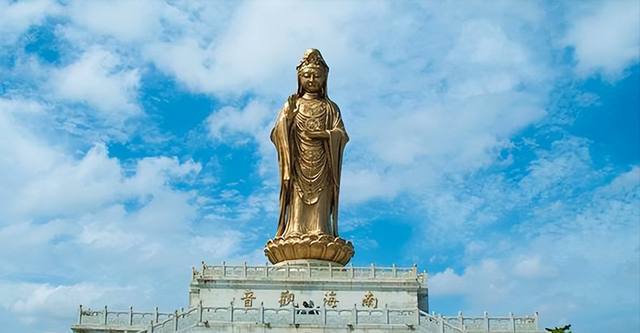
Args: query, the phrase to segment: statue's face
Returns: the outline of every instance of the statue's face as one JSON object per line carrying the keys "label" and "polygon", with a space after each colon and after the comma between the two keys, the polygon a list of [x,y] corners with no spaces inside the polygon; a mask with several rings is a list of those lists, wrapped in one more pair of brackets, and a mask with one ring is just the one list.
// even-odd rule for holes
{"label": "statue's face", "polygon": [[319,93],[324,85],[326,80],[326,76],[323,71],[315,68],[304,68],[299,75],[300,75],[300,82],[305,92],[315,93]]}

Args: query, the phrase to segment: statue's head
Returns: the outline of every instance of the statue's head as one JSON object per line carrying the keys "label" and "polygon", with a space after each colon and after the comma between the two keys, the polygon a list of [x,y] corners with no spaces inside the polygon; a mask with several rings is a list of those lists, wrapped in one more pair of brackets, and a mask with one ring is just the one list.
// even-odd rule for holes
{"label": "statue's head", "polygon": [[298,90],[297,92],[298,96],[302,96],[305,92],[316,93],[321,97],[326,97],[327,79],[329,68],[326,64],[319,50],[315,49],[308,49],[305,53],[299,65],[296,67],[298,76]]}

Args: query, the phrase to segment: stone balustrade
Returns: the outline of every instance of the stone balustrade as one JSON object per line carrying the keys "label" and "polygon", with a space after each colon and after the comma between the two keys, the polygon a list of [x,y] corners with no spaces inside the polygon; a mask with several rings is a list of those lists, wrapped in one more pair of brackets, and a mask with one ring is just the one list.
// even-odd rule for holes
{"label": "stone balustrade", "polygon": [[237,323],[247,323],[268,326],[312,325],[322,327],[379,326],[402,326],[420,328],[425,332],[451,333],[512,332],[540,332],[537,313],[532,317],[515,317],[511,313],[506,317],[489,317],[487,313],[480,317],[465,317],[460,313],[456,316],[446,316],[431,314],[415,309],[390,309],[385,306],[379,309],[358,308],[356,304],[350,309],[336,309],[321,307],[313,309],[309,308],[298,308],[291,305],[278,308],[265,308],[262,304],[258,307],[203,307],[200,303],[197,307],[184,311],[171,313],[153,312],[134,312],[132,308],[127,311],[107,311],[106,307],[101,311],[84,310],[80,306],[78,324],[73,327],[75,331],[89,328],[104,327],[104,331],[131,331],[151,333],[162,333],[182,331],[190,327]]}
{"label": "stone balustrade", "polygon": [[245,263],[242,265],[228,265],[223,262],[222,265],[208,265],[202,262],[202,267],[200,271],[193,267],[193,279],[249,279],[254,278],[259,279],[263,278],[276,279],[299,279],[312,280],[316,279],[327,280],[359,280],[382,279],[416,279],[420,278],[423,282],[426,277],[426,272],[418,273],[416,265],[408,268],[400,268],[395,266],[395,264],[390,267],[380,267],[373,264],[368,267],[341,266],[336,264],[329,263],[325,265],[315,265],[311,263],[301,264],[286,264],[278,266],[267,265],[261,266],[248,265]]}
{"label": "stone balustrade", "polygon": [[156,322],[156,323],[164,321],[173,317],[174,313],[159,312],[157,306],[153,312],[135,312],[131,306],[128,311],[109,311],[106,306],[99,311],[88,309],[84,309],[81,304],[79,307],[78,321],[77,325],[96,325],[119,326],[141,326],[148,325],[150,321]]}
{"label": "stone balustrade", "polygon": [[526,316],[524,317],[516,317],[511,313],[505,317],[489,317],[486,311],[482,317],[464,317],[460,311],[457,316],[443,316],[443,321],[454,326],[463,328],[467,332],[493,332],[497,331],[502,332],[524,332],[533,330],[538,331],[538,314],[536,311],[533,317]]}
{"label": "stone balustrade", "polygon": [[416,309],[389,309],[385,306],[381,309],[358,309],[356,305],[351,309],[334,309],[323,307],[314,309],[308,308],[297,308],[292,305],[279,308],[266,308],[262,306],[249,308],[238,308],[231,305],[227,307],[202,307],[201,305],[182,314],[178,314],[162,322],[149,325],[146,333],[163,333],[179,331],[185,328],[197,325],[212,325],[216,323],[251,323],[270,326],[310,325],[329,327],[346,327],[350,325],[419,325],[420,319],[420,312]]}

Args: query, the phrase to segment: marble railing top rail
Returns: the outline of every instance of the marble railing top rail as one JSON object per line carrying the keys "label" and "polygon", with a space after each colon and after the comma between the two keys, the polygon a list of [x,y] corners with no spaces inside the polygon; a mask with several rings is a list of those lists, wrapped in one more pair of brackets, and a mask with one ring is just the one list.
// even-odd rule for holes
{"label": "marble railing top rail", "polygon": [[315,278],[343,280],[344,279],[421,279],[423,283],[427,275],[426,272],[418,273],[417,265],[410,267],[396,267],[395,264],[390,267],[383,267],[372,265],[367,267],[343,266],[329,264],[320,266],[311,264],[288,264],[277,266],[269,265],[257,266],[244,264],[240,265],[229,265],[224,262],[220,265],[208,265],[204,261],[200,270],[193,268],[193,279],[204,278],[298,278],[312,279]]}
{"label": "marble railing top rail", "polygon": [[[481,317],[477,316],[471,317],[462,315],[462,312],[458,312],[458,316],[447,316],[437,315],[447,320],[481,320],[488,319],[495,320],[510,319],[514,318],[516,319],[520,319],[533,322],[538,320],[538,313],[537,311],[533,313],[533,317],[526,316],[522,317],[515,317],[511,311],[508,316],[493,316],[489,317],[489,313],[485,311]],[[436,316],[435,312],[431,312],[431,316]]]}

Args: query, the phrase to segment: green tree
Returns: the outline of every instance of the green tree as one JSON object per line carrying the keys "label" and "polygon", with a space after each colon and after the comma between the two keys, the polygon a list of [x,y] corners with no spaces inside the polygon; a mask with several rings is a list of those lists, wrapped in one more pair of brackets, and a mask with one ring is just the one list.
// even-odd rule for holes
{"label": "green tree", "polygon": [[566,325],[563,327],[561,328],[557,327],[553,328],[555,329],[545,328],[548,332],[555,333],[572,333],[570,330],[571,325],[569,324],[570,325]]}

